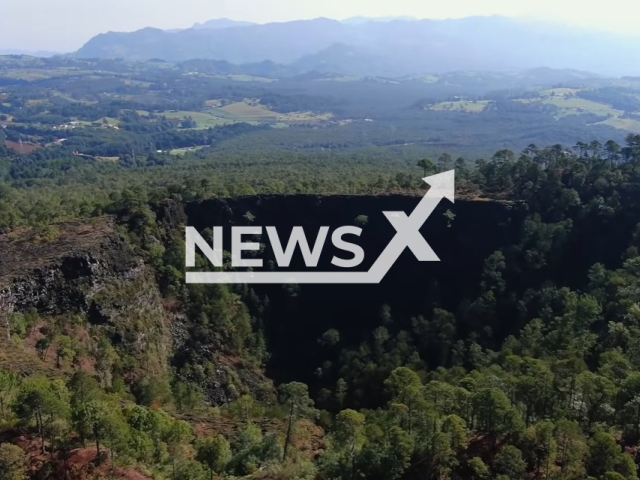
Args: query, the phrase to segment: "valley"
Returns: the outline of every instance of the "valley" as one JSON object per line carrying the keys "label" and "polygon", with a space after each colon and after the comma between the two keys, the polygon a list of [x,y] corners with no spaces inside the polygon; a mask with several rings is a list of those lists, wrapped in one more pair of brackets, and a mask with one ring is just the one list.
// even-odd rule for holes
{"label": "valley", "polygon": [[[492,152],[496,148],[523,149],[529,144],[576,143],[585,139],[616,140],[619,144],[627,134],[637,132],[640,112],[640,81],[631,77],[624,79],[606,78],[564,70],[535,70],[519,74],[506,73],[458,72],[420,77],[343,77],[325,74],[309,77],[274,76],[266,65],[264,77],[210,74],[220,68],[217,61],[169,63],[22,57],[0,57],[0,135],[13,152],[30,153],[40,148],[63,154],[74,152],[91,157],[119,158],[120,163],[138,155],[158,154],[180,152],[227,150],[240,143],[242,151],[262,152],[271,148],[312,152],[345,152],[405,145],[418,145],[399,154],[437,156],[446,151],[473,161]],[[238,71],[258,68],[237,66]]]}

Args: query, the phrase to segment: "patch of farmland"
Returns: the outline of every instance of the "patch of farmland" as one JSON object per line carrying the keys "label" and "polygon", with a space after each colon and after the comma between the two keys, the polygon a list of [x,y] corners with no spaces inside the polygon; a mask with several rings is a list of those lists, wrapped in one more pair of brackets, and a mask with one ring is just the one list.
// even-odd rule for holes
{"label": "patch of farmland", "polygon": [[41,69],[37,68],[29,69],[20,69],[10,70],[3,72],[3,76],[19,80],[32,81],[42,80],[73,75],[87,75],[92,72],[70,68],[58,67],[60,68],[48,69]]}
{"label": "patch of farmland", "polygon": [[265,106],[259,103],[259,101],[253,100],[246,100],[239,102],[235,102],[220,108],[218,110],[234,117],[241,118],[263,119],[270,118],[276,118],[279,114],[270,110]]}
{"label": "patch of farmland", "polygon": [[300,112],[280,113],[271,110],[256,99],[245,99],[244,101],[232,103],[218,108],[212,109],[212,113],[238,121],[249,122],[263,122],[270,121],[274,122],[305,123],[312,123],[326,121],[330,120],[334,115],[330,113]]}
{"label": "patch of farmland", "polygon": [[204,145],[200,146],[190,147],[174,149],[169,152],[171,155],[180,156],[184,156],[186,153],[193,152],[201,150],[206,147],[208,147],[208,145]]}
{"label": "patch of farmland", "polygon": [[615,117],[611,117],[604,121],[597,124],[604,125],[608,125],[620,130],[624,130],[633,133],[640,134],[640,121],[634,119]]}
{"label": "patch of farmland", "polygon": [[576,95],[582,89],[572,88],[553,88],[540,92],[540,97],[564,97]]}
{"label": "patch of farmland", "polygon": [[592,114],[602,116],[616,117],[621,116],[625,113],[621,110],[618,110],[608,105],[601,103],[576,97],[563,97],[555,96],[543,100],[542,103],[557,106],[560,110],[558,117],[559,118],[569,115]]}
{"label": "patch of farmland", "polygon": [[270,83],[276,82],[277,80],[271,78],[247,75],[243,74],[230,74],[226,75],[220,74],[215,74],[214,77],[218,78],[222,78],[233,81],[240,82]]}
{"label": "patch of farmland", "polygon": [[5,142],[5,146],[10,149],[19,154],[29,154],[44,147],[30,142],[18,142],[6,140]]}
{"label": "patch of farmland", "polygon": [[465,100],[457,100],[459,101],[441,102],[430,107],[430,110],[435,111],[463,112],[470,113],[482,113],[491,101],[487,100],[481,100],[477,101]]}
{"label": "patch of farmland", "polygon": [[164,116],[169,119],[183,120],[190,117],[196,122],[196,129],[207,129],[213,127],[235,123],[234,119],[224,118],[208,112],[186,111],[174,111],[172,112],[163,112],[156,114],[159,115]]}

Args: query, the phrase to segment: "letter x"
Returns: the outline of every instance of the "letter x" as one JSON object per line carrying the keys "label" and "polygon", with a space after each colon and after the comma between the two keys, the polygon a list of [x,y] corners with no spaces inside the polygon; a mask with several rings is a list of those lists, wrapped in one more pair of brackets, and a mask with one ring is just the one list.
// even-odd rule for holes
{"label": "letter x", "polygon": [[398,244],[402,243],[402,250],[407,247],[410,249],[419,261],[438,261],[439,259],[424,237],[420,234],[419,229],[423,224],[413,220],[417,213],[414,209],[414,213],[409,217],[403,212],[383,212],[388,220],[397,231],[396,235],[393,240],[399,239]]}

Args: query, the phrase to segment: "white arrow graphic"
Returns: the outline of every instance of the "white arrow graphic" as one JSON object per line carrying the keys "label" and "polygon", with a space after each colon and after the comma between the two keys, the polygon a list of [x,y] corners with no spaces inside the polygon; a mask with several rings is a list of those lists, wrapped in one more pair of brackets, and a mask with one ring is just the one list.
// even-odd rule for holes
{"label": "white arrow graphic", "polygon": [[279,284],[289,283],[308,284],[376,284],[381,281],[405,248],[409,248],[419,261],[440,261],[436,254],[419,232],[420,228],[432,213],[443,197],[454,203],[455,181],[455,171],[451,170],[422,179],[431,187],[408,217],[405,212],[383,212],[386,217],[396,230],[396,234],[372,266],[368,272],[186,272],[186,283],[240,283]]}

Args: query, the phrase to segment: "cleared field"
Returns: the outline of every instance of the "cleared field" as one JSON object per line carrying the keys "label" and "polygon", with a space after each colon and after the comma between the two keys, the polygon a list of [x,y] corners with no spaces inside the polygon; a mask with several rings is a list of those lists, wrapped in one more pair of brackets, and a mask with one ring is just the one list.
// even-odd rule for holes
{"label": "cleared field", "polygon": [[80,120],[76,118],[72,120],[83,126],[117,126],[121,123],[119,119],[111,117],[104,117],[92,122],[88,121]]}
{"label": "cleared field", "polygon": [[585,99],[574,96],[582,90],[575,88],[554,88],[540,92],[539,96],[535,98],[521,99],[514,99],[514,101],[527,104],[541,104],[552,105],[558,108],[559,110],[555,117],[557,119],[571,115],[591,114],[608,117],[621,117],[626,112],[614,108],[607,104]]}
{"label": "cleared field", "polygon": [[172,155],[178,156],[182,156],[189,152],[199,151],[208,146],[209,145],[205,145],[201,146],[191,147],[184,148],[174,149],[169,152]]}
{"label": "cleared field", "polygon": [[564,116],[589,113],[601,116],[620,116],[624,114],[624,112],[613,108],[608,105],[576,97],[568,98],[557,96],[542,100],[542,103],[553,105],[561,109],[561,111],[558,116],[559,118]]}
{"label": "cleared field", "polygon": [[212,99],[204,102],[209,108],[205,112],[189,111],[177,111],[156,113],[170,119],[183,120],[190,116],[196,123],[196,129],[202,129],[241,122],[253,124],[268,123],[278,124],[303,123],[313,123],[327,121],[333,117],[332,113],[293,112],[284,114],[273,111],[266,106],[261,104],[258,99],[247,99],[225,105],[222,100]]}
{"label": "cleared field", "polygon": [[72,75],[88,75],[92,72],[82,70],[60,67],[61,68],[47,69],[40,69],[36,68],[32,69],[22,69],[8,70],[3,72],[3,76],[20,80],[31,81],[41,80]]}
{"label": "cleared field", "polygon": [[270,110],[265,106],[255,101],[248,100],[241,102],[236,102],[220,108],[219,110],[229,115],[240,118],[252,118],[256,119],[265,118],[276,118],[279,114]]}
{"label": "cleared field", "polygon": [[541,97],[546,97],[551,96],[562,97],[574,95],[582,90],[575,88],[554,88],[548,90],[542,91],[540,94]]}
{"label": "cleared field", "polygon": [[212,127],[235,123],[233,119],[226,118],[222,118],[211,113],[191,111],[177,111],[173,112],[163,112],[158,114],[170,119],[182,120],[191,117],[196,123],[196,129],[206,129]]}
{"label": "cleared field", "polygon": [[27,105],[28,107],[32,107],[37,106],[44,105],[48,104],[48,101],[45,99],[32,99],[27,101]]}
{"label": "cleared field", "polygon": [[97,121],[100,123],[111,125],[120,125],[120,123],[121,123],[119,119],[111,117],[104,117]]}
{"label": "cleared field", "polygon": [[430,110],[435,111],[467,112],[468,113],[480,113],[485,110],[490,101],[486,100],[475,101],[461,100],[460,101],[444,102],[439,103],[430,107]]}
{"label": "cleared field", "polygon": [[287,114],[282,114],[278,117],[281,121],[296,122],[316,122],[327,121],[333,118],[333,114],[329,113],[300,112],[292,112]]}
{"label": "cleared field", "polygon": [[76,99],[70,96],[58,91],[56,91],[52,92],[52,94],[57,97],[69,102],[82,104],[87,105],[94,105],[98,103],[96,101],[92,101],[82,100]]}
{"label": "cleared field", "polygon": [[617,129],[628,131],[633,133],[640,134],[640,121],[626,118],[613,117],[597,124],[612,126]]}
{"label": "cleared field", "polygon": [[430,84],[437,83],[439,79],[440,78],[434,75],[418,75],[416,76],[410,77],[409,80],[412,80]]}
{"label": "cleared field", "polygon": [[139,86],[147,88],[151,86],[153,84],[152,83],[144,81],[137,80],[131,79],[125,79],[124,82],[126,85],[130,85]]}
{"label": "cleared field", "polygon": [[272,83],[278,80],[270,78],[240,74],[228,74],[230,75],[216,74],[218,75],[211,75],[216,78],[222,78],[233,81],[240,82],[245,82],[268,83]]}
{"label": "cleared field", "polygon": [[44,147],[30,142],[16,142],[7,140],[4,142],[6,147],[10,149],[19,154],[29,154],[34,152]]}
{"label": "cleared field", "polygon": [[278,123],[312,123],[326,121],[330,120],[334,115],[330,113],[300,112],[280,113],[270,110],[267,106],[263,105],[256,99],[247,99],[241,102],[236,102],[223,107],[217,108],[211,110],[212,114],[242,122],[266,122],[270,121]]}

